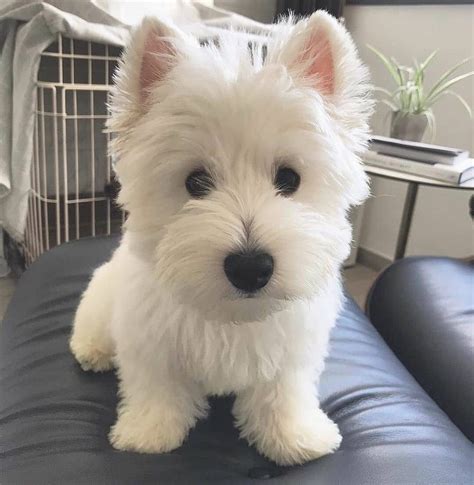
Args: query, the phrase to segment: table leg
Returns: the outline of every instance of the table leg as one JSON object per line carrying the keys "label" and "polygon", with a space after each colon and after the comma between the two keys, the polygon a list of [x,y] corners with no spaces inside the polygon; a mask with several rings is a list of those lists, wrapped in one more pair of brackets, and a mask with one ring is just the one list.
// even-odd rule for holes
{"label": "table leg", "polygon": [[395,260],[405,257],[405,253],[412,221],[418,190],[418,183],[409,181],[400,225],[395,253]]}

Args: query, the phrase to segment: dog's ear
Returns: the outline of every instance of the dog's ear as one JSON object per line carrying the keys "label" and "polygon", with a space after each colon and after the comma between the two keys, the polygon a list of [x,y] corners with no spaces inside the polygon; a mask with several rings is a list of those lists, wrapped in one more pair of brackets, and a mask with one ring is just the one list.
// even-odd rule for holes
{"label": "dog's ear", "polygon": [[278,62],[284,64],[292,77],[297,82],[315,89],[328,102],[332,104],[344,103],[348,98],[354,100],[355,96],[365,95],[367,91],[367,83],[368,75],[366,69],[359,60],[355,46],[349,34],[341,23],[325,11],[318,11],[308,18],[300,21],[295,24],[290,35],[285,40],[278,53]]}
{"label": "dog's ear", "polygon": [[152,17],[146,17],[141,24],[133,33],[129,44],[122,59],[118,80],[122,85],[122,89],[128,91],[139,104],[146,106],[151,91],[155,84],[163,80],[177,62],[177,58],[181,53],[181,45],[184,39],[184,34],[172,26]]}
{"label": "dog's ear", "polygon": [[115,85],[112,91],[111,106],[112,115],[109,125],[112,131],[124,131],[135,121],[137,117],[145,113],[149,108],[152,91],[160,82],[164,80],[183,54],[185,44],[189,40],[186,35],[171,25],[152,17],[146,17],[138,27],[132,32],[130,40],[123,54],[115,78]]}
{"label": "dog's ear", "polygon": [[134,51],[133,55],[137,56],[139,60],[139,67],[134,75],[138,75],[138,82],[139,98],[143,105],[147,103],[150,92],[154,85],[165,78],[176,62],[177,54],[177,49],[176,40],[179,36],[176,30],[169,26],[155,19],[150,18],[146,18],[143,22],[141,27],[136,34],[131,46]]}

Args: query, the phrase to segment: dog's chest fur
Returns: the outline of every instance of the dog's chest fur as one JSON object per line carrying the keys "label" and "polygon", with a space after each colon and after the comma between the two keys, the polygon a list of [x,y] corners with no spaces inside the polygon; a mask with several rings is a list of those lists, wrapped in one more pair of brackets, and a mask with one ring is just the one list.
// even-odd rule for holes
{"label": "dog's chest fur", "polygon": [[[321,326],[311,325],[310,318],[316,316],[303,311],[302,305],[294,304],[292,310],[279,313],[263,321],[235,324],[201,321],[183,312],[173,328],[168,327],[168,334],[162,343],[176,352],[169,356],[170,361],[184,371],[186,375],[203,386],[208,394],[224,394],[241,390],[259,382],[272,380],[287,366],[292,366],[300,362],[308,362],[310,357],[314,352],[325,353],[328,331],[326,322],[320,321]],[[305,310],[311,310],[306,303]]]}
{"label": "dog's chest fur", "polygon": [[216,322],[197,321],[193,323],[183,321],[180,325],[177,334],[177,359],[186,373],[204,386],[209,394],[220,394],[240,390],[258,381],[268,381],[274,378],[288,360],[295,359],[308,351],[302,330],[305,325],[304,316],[300,314],[300,328],[292,328],[287,315],[276,315],[264,321],[241,324],[220,324]]}

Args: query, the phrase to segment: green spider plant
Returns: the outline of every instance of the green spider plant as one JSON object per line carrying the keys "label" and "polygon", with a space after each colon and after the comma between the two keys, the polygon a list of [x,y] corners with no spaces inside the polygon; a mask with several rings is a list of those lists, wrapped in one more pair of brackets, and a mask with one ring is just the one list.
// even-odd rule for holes
{"label": "green spider plant", "polygon": [[415,59],[413,67],[400,65],[394,58],[388,58],[382,53],[371,45],[366,45],[380,59],[396,83],[396,88],[392,91],[378,87],[374,88],[376,92],[382,93],[387,98],[379,100],[400,116],[413,115],[425,115],[433,138],[435,130],[435,118],[431,107],[442,97],[446,95],[454,96],[466,110],[470,118],[472,118],[472,110],[464,98],[450,89],[455,84],[473,75],[473,71],[453,77],[457,70],[468,62],[470,58],[465,59],[446,71],[430,89],[424,86],[425,76],[425,71],[438,52],[434,51],[420,64]]}

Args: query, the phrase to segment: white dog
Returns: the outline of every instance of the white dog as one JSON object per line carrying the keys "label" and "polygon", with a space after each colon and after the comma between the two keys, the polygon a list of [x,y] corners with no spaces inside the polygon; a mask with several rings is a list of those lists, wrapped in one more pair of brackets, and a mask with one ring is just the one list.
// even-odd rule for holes
{"label": "white dog", "polygon": [[318,406],[317,385],[327,352],[329,335],[342,304],[340,266],[349,253],[351,233],[346,211],[368,195],[366,179],[358,156],[368,138],[367,120],[371,107],[366,74],[346,29],[327,13],[318,12],[304,21],[281,23],[262,45],[252,45],[231,32],[206,45],[156,20],[147,18],[136,31],[123,59],[112,101],[111,130],[117,133],[113,150],[118,160],[116,170],[122,185],[119,200],[128,213],[123,240],[110,261],[96,271],[77,311],[70,347],[83,368],[101,371],[116,367],[120,381],[120,402],[117,421],[110,433],[111,444],[118,449],[154,453],[167,452],[180,446],[197,420],[207,415],[209,395],[236,394],[233,413],[242,437],[277,464],[298,464],[335,451],[342,440],[337,427]]}

